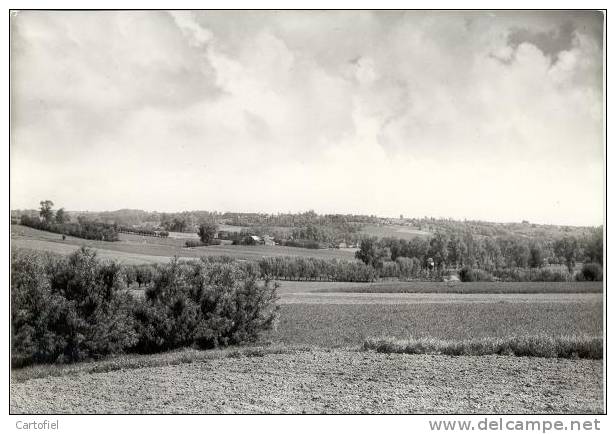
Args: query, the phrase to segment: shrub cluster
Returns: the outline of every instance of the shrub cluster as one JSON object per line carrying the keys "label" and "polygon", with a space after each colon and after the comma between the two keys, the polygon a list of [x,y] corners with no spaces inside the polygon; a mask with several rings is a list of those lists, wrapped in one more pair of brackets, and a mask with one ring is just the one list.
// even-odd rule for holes
{"label": "shrub cluster", "polygon": [[577,273],[575,277],[577,281],[602,281],[603,279],[602,268],[600,264],[596,263],[587,263],[583,265],[583,266],[580,272]]}
{"label": "shrub cluster", "polygon": [[155,265],[142,264],[137,265],[124,265],[124,272],[125,280],[128,287],[135,284],[140,288],[150,285],[153,280],[156,269]]}
{"label": "shrub cluster", "polygon": [[196,261],[181,263],[175,260],[168,266],[162,267],[155,276],[151,286],[147,288],[145,299],[137,305],[136,311],[137,327],[139,338],[137,349],[142,352],[155,352],[194,344],[201,348],[210,348],[255,341],[260,331],[271,328],[276,317],[277,305],[276,286],[267,281],[263,283],[258,282],[258,273],[254,270],[248,270],[233,263],[214,263],[203,261]]}
{"label": "shrub cluster", "polygon": [[466,266],[459,270],[458,274],[462,282],[492,281],[494,280],[494,277],[489,273],[483,270],[477,269],[473,269],[467,266]]}
{"label": "shrub cluster", "polygon": [[[276,287],[270,281],[258,282],[259,272],[255,264],[242,265],[221,259],[187,262],[173,261],[169,264],[150,266],[122,266],[114,262],[101,262],[93,250],[84,247],[67,257],[17,250],[12,253],[11,270],[12,359],[14,366],[45,362],[69,362],[126,352],[152,352],[191,345],[206,348],[253,341],[261,331],[272,327],[277,316]],[[139,299],[133,298],[127,288],[127,284],[146,285],[146,297]]]}
{"label": "shrub cluster", "polygon": [[20,223],[25,226],[31,227],[37,229],[86,239],[106,241],[118,241],[118,230],[112,225],[104,223],[88,221],[83,219],[78,223],[60,223],[48,222],[37,217],[31,217],[25,214],[21,216]]}
{"label": "shrub cluster", "polygon": [[18,365],[36,362],[56,362],[74,361],[123,351],[137,342],[132,313],[132,299],[127,291],[121,267],[114,263],[100,263],[93,251],[84,248],[67,257],[42,256],[35,253],[13,252],[11,264],[12,341],[13,361]]}

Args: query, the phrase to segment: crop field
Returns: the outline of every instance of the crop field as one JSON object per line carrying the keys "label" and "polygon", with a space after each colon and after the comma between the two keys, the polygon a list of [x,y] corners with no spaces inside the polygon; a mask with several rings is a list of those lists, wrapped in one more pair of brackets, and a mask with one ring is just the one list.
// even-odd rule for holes
{"label": "crop field", "polygon": [[603,412],[601,361],[493,356],[484,357],[390,354],[361,351],[301,348],[282,351],[228,351],[207,357],[197,356],[193,350],[147,356],[132,356],[109,362],[84,363],[75,370],[70,367],[50,375],[10,381],[10,413],[358,413],[565,413],[594,414]]}
{"label": "crop field", "polygon": [[239,259],[259,259],[265,256],[292,256],[311,257],[327,259],[335,258],[342,259],[355,259],[352,252],[335,249],[308,249],[280,246],[236,246],[226,245],[185,248],[185,239],[149,237],[131,234],[120,234],[120,241],[111,242],[88,240],[68,236],[62,241],[62,235],[34,229],[19,225],[11,225],[11,246],[16,247],[47,251],[64,254],[70,253],[83,245],[93,248],[100,252],[102,257],[113,258],[126,263],[134,263],[165,262],[174,256],[188,259],[209,256],[219,256],[224,255]]}
{"label": "crop field", "polygon": [[[535,335],[562,336],[579,335],[602,336],[602,304],[599,296],[585,301],[551,302],[487,302],[479,303],[459,302],[437,303],[359,303],[353,304],[331,303],[293,303],[281,305],[279,327],[266,338],[276,343],[295,345],[312,345],[330,347],[358,347],[368,338],[390,337],[399,339],[428,337],[447,340]],[[558,296],[550,295],[555,301]]]}

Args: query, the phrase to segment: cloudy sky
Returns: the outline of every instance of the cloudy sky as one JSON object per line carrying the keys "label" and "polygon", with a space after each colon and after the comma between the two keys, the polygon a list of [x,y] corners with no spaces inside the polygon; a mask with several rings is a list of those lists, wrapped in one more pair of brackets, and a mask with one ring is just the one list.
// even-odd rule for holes
{"label": "cloudy sky", "polygon": [[11,19],[11,208],[35,208],[43,198],[71,210],[106,210],[126,208],[166,211],[195,209],[274,212],[303,211],[442,217],[587,225],[601,224],[603,212],[602,14],[593,12],[256,11],[36,12],[20,12]]}

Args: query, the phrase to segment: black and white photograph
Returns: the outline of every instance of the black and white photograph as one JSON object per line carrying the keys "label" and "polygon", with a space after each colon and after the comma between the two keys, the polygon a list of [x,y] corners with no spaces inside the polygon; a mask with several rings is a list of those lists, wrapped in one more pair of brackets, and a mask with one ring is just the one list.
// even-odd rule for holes
{"label": "black and white photograph", "polygon": [[[606,414],[606,258],[607,189],[606,50],[607,9],[508,10],[453,9],[206,9],[197,9],[7,9],[8,158],[6,267],[9,330],[8,404],[12,430],[59,430],[70,423],[51,415],[393,415],[557,415],[564,431],[600,430],[598,417]],[[424,430],[482,431],[474,418],[431,418]]]}

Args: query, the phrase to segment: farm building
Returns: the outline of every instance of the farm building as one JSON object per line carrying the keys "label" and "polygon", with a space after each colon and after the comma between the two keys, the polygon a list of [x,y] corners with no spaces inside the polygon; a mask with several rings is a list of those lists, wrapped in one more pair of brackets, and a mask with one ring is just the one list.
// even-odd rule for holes
{"label": "farm building", "polygon": [[244,244],[251,245],[259,245],[264,244],[264,242],[262,238],[258,236],[254,235],[248,235],[250,236],[246,236],[244,240]]}
{"label": "farm building", "polygon": [[443,277],[443,281],[448,283],[449,284],[454,284],[461,281],[458,275],[453,273],[450,274]]}

